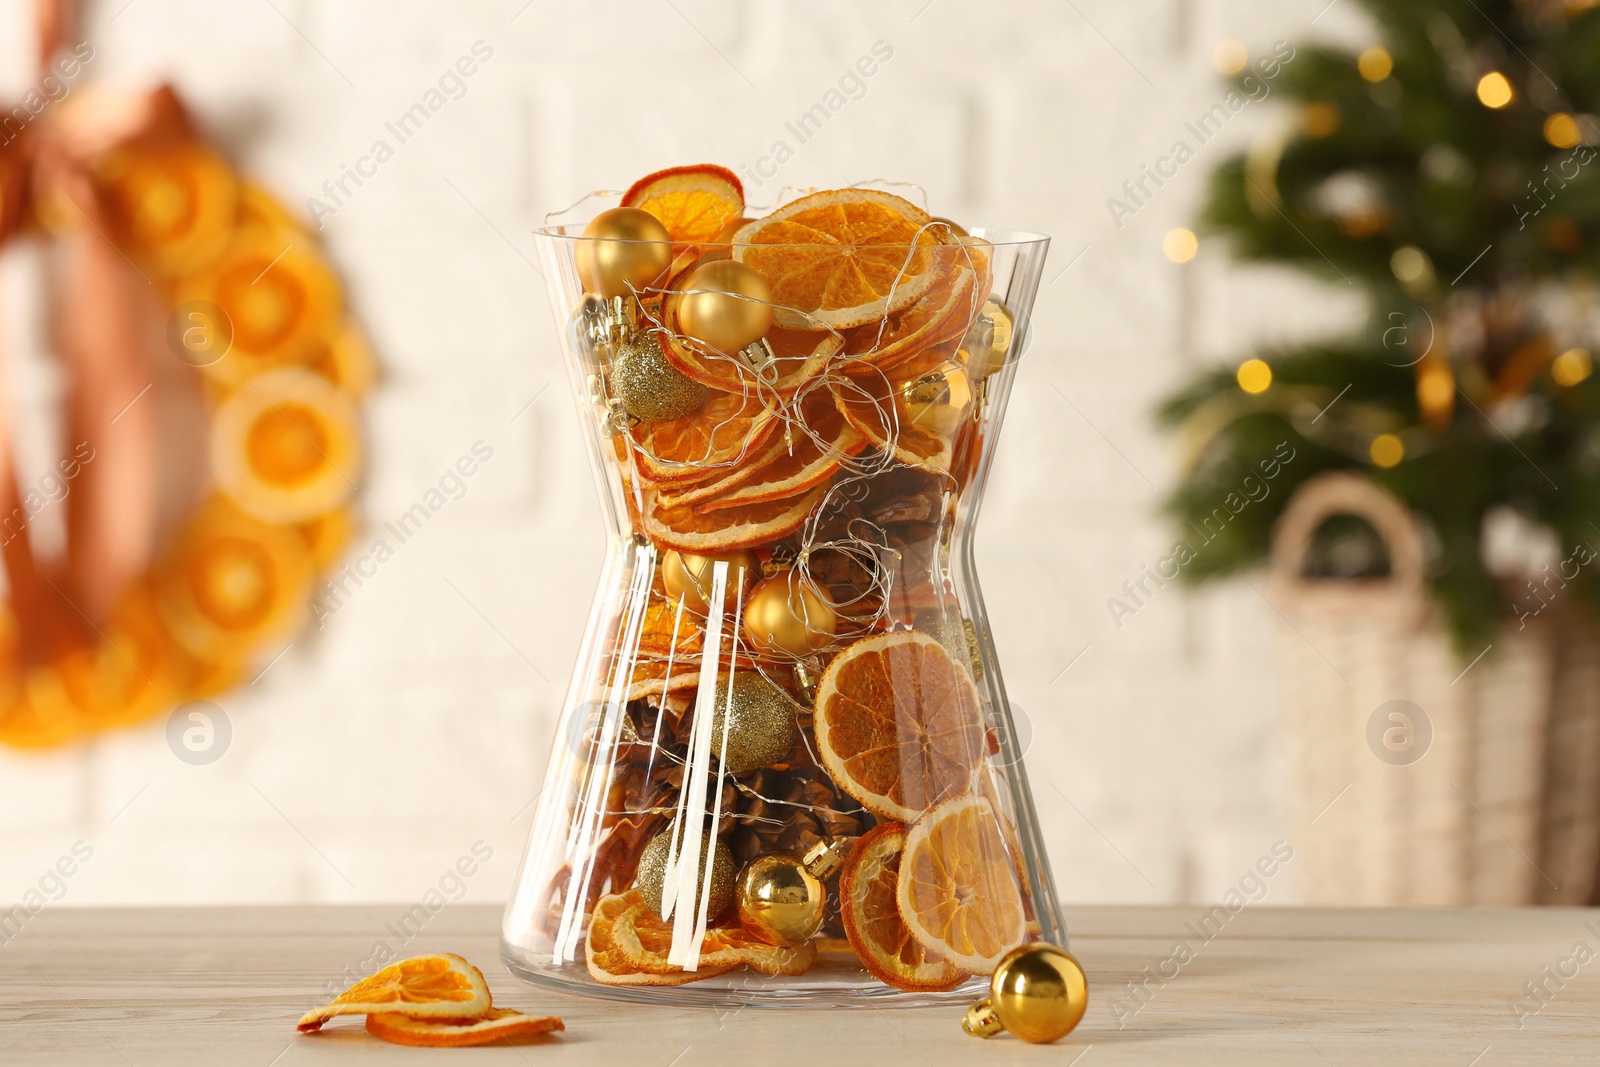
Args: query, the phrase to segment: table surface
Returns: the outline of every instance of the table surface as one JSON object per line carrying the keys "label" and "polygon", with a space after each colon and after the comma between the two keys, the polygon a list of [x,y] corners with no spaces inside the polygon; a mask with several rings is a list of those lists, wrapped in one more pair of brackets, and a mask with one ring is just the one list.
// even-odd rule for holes
{"label": "table surface", "polygon": [[[517,1045],[427,1052],[391,1046],[365,1034],[359,1017],[335,1020],[318,1036],[296,1036],[293,1022],[352,961],[366,958],[403,906],[114,909],[45,908],[0,949],[0,1064],[219,1065],[262,1067],[399,1061],[406,1057],[478,1064],[625,1063],[632,1067],[702,1064],[849,1063],[1208,1064],[1436,1064],[1456,1066],[1600,1063],[1600,910],[1288,909],[1245,907],[1208,941],[1197,935],[1202,907],[1086,907],[1066,909],[1073,949],[1090,975],[1091,1006],[1079,1029],[1054,1046],[1028,1046],[1006,1035],[982,1043],[959,1031],[960,1009],[723,1010],[637,1006],[552,993],[517,982],[498,963],[499,908],[451,904],[405,947],[408,954],[449,951],[466,955],[487,973],[497,1004],[565,1018],[566,1032]],[[1127,986],[1136,980],[1145,992],[1137,999]]]}

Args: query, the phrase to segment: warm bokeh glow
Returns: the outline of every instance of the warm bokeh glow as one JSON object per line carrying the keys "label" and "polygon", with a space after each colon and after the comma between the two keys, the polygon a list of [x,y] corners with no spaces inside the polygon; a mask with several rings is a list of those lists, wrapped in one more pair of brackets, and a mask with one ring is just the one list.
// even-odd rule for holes
{"label": "warm bokeh glow", "polygon": [[1380,468],[1392,468],[1401,462],[1405,454],[1404,444],[1396,434],[1386,433],[1373,438],[1369,450],[1371,461]]}
{"label": "warm bokeh glow", "polygon": [[1556,383],[1565,387],[1575,386],[1591,376],[1593,369],[1592,355],[1584,348],[1574,347],[1557,356],[1551,366],[1551,376]]}
{"label": "warm bokeh glow", "polygon": [[1513,100],[1515,95],[1511,84],[1504,74],[1492,70],[1478,81],[1476,90],[1478,98],[1484,105],[1492,109],[1501,109],[1509,105]]}
{"label": "warm bokeh glow", "polygon": [[1234,75],[1243,70],[1248,61],[1248,50],[1242,42],[1235,39],[1225,39],[1217,44],[1213,52],[1213,63],[1220,72],[1227,75]]}
{"label": "warm bokeh glow", "polygon": [[1388,78],[1394,67],[1393,59],[1388,51],[1380,46],[1373,46],[1362,52],[1358,59],[1358,71],[1366,81],[1374,83],[1380,82]]}
{"label": "warm bokeh glow", "polygon": [[1242,363],[1237,370],[1236,378],[1240,386],[1245,392],[1253,395],[1263,393],[1272,383],[1272,372],[1270,367],[1265,361],[1258,358],[1252,358]]}
{"label": "warm bokeh glow", "polygon": [[1572,115],[1564,112],[1559,112],[1548,116],[1543,125],[1543,134],[1548,143],[1557,148],[1565,149],[1575,147],[1581,141],[1581,133],[1577,122]]}
{"label": "warm bokeh glow", "polygon": [[1192,230],[1180,227],[1170,231],[1164,236],[1162,244],[1163,252],[1169,260],[1175,263],[1185,263],[1193,259],[1198,250],[1198,239]]}

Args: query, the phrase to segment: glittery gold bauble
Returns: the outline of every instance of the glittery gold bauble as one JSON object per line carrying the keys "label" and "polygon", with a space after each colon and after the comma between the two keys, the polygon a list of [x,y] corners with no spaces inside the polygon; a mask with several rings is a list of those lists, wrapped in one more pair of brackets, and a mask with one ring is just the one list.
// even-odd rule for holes
{"label": "glittery gold bauble", "polygon": [[[716,687],[711,744],[712,754],[722,756],[724,769],[732,775],[741,776],[783,760],[792,753],[798,734],[792,701],[783,691],[757,673],[746,671],[733,676],[731,702],[727,678],[720,679]],[[725,725],[727,730],[725,755],[723,745]]]}
{"label": "glittery gold bauble", "polygon": [[960,354],[972,381],[981,381],[1002,369],[1009,355],[1013,339],[1014,320],[1009,310],[996,298],[990,296],[981,312],[968,331],[962,343]]}
{"label": "glittery gold bauble", "polygon": [[745,605],[743,625],[746,638],[763,651],[802,656],[819,650],[831,643],[837,624],[837,618],[832,608],[807,586],[797,571],[789,570],[764,580],[755,587]]}
{"label": "glittery gold bauble", "polygon": [[941,436],[952,435],[971,410],[974,395],[969,374],[963,367],[953,363],[946,363],[901,386],[896,393],[895,404],[901,428],[914,428]]}
{"label": "glittery gold bauble", "polygon": [[810,871],[799,857],[787,852],[776,852],[758,856],[747,865],[739,876],[736,889],[739,917],[745,929],[774,944],[796,946],[803,944],[817,933],[825,918],[827,892],[821,881]]}
{"label": "glittery gold bauble", "polygon": [[1080,963],[1066,951],[1042,942],[1015,949],[1000,961],[991,977],[991,996],[970,1008],[962,1026],[969,1035],[986,1038],[1005,1029],[1028,1043],[1053,1043],[1076,1027],[1086,1011],[1089,987]]}
{"label": "glittery gold bauble", "polygon": [[628,415],[641,420],[654,422],[669,421],[685,417],[699,410],[706,398],[707,387],[683,374],[670,364],[663,353],[659,340],[653,333],[644,333],[620,348],[612,367],[611,390]]}
{"label": "glittery gold bauble", "polygon": [[721,561],[729,564],[723,609],[728,612],[736,601],[738,588],[747,583],[760,572],[759,558],[754,551],[745,550],[726,553],[702,555],[667,551],[661,561],[661,575],[669,598],[676,600],[681,597],[687,608],[702,615],[708,612],[715,563]]}
{"label": "glittery gold bauble", "polygon": [[763,276],[749,266],[730,260],[720,260],[704,264],[692,272],[681,287],[686,291],[678,306],[678,324],[682,332],[726,354],[735,353],[764,336],[772,326],[774,315],[771,289]]}
{"label": "glittery gold bauble", "polygon": [[[653,838],[640,854],[634,884],[640,891],[645,903],[658,917],[661,913],[665,873],[672,842],[673,825],[669,825]],[[715,919],[732,903],[734,896],[735,867],[731,850],[719,839],[713,853],[712,872],[707,920]],[[697,915],[700,894],[704,886],[704,870],[695,879],[695,904],[689,909],[675,909],[675,913]],[[680,857],[680,865],[693,857]],[[705,843],[702,838],[701,857]],[[679,846],[681,854],[682,841],[680,836]]]}
{"label": "glittery gold bauble", "polygon": [[601,212],[589,223],[575,249],[576,264],[580,280],[585,290],[607,298],[623,296],[657,282],[672,264],[672,249],[669,233],[661,222],[648,212],[636,208],[620,207]]}

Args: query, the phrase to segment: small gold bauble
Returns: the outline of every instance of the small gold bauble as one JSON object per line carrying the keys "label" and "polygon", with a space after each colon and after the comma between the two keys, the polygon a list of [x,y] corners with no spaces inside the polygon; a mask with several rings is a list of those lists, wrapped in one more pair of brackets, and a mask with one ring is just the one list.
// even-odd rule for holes
{"label": "small gold bauble", "polygon": [[774,320],[771,289],[763,276],[748,266],[731,260],[718,260],[701,265],[689,275],[682,287],[685,291],[678,306],[678,325],[682,332],[725,354],[736,353],[767,334]]}
{"label": "small gold bauble", "polygon": [[738,879],[736,891],[740,920],[747,930],[774,944],[799,947],[818,932],[825,918],[827,894],[822,882],[808,869],[800,858],[784,851],[759,855],[745,867]]}
{"label": "small gold bauble", "polygon": [[940,436],[951,436],[971,410],[974,396],[970,377],[964,368],[954,363],[945,363],[901,386],[896,395],[896,409],[902,428],[914,428]]}
{"label": "small gold bauble", "polygon": [[708,599],[712,589],[713,572],[716,561],[729,563],[723,608],[725,612],[736,602],[738,588],[747,585],[760,571],[759,557],[754,551],[746,550],[717,554],[697,555],[669,550],[663,556],[661,566],[662,579],[668,595],[674,601],[681,597],[687,609],[705,615],[709,610]]}
{"label": "small gold bauble", "polygon": [[[634,885],[640,890],[645,904],[659,917],[661,913],[666,866],[671,848],[673,824],[660,831],[645,847],[639,857]],[[732,853],[719,838],[713,853],[712,874],[707,915],[708,921],[718,916],[733,902],[735,867]],[[695,903],[689,910],[675,909],[680,914],[696,914],[704,881],[703,872],[695,880]],[[680,864],[691,858],[680,856]],[[679,846],[681,852],[682,842],[680,837]]]}
{"label": "small gold bauble", "polygon": [[669,233],[663,224],[648,212],[636,208],[620,207],[601,212],[589,223],[575,249],[576,267],[584,289],[608,299],[624,295],[655,283],[670,267],[673,256]]}
{"label": "small gold bauble", "polygon": [[746,638],[765,653],[781,651],[794,656],[801,656],[820,650],[831,643],[837,624],[837,617],[831,606],[809,588],[799,573],[792,569],[762,580],[756,587],[745,604],[743,625]]}
{"label": "small gold bauble", "polygon": [[[792,753],[798,734],[792,701],[781,689],[752,670],[734,674],[731,693],[726,677],[716,685],[711,742],[711,753],[721,756],[723,768],[731,775],[741,776],[785,759]],[[725,753],[723,747],[725,726],[727,732]]]}
{"label": "small gold bauble", "polygon": [[987,1038],[1003,1029],[1030,1043],[1049,1043],[1074,1030],[1086,1011],[1089,987],[1082,967],[1072,955],[1055,946],[1042,942],[1016,948],[999,962],[991,977],[991,996],[970,1008],[963,1022],[963,1030],[974,1036]]}
{"label": "small gold bauble", "polygon": [[611,374],[612,393],[630,417],[653,422],[670,421],[685,417],[699,410],[707,395],[706,387],[673,367],[664,355],[658,337],[653,333],[644,333],[620,347],[613,364]]}
{"label": "small gold bauble", "polygon": [[1009,355],[1013,340],[1014,319],[1009,310],[997,299],[991,296],[965,336],[958,357],[964,362],[972,381],[982,381],[1002,369]]}

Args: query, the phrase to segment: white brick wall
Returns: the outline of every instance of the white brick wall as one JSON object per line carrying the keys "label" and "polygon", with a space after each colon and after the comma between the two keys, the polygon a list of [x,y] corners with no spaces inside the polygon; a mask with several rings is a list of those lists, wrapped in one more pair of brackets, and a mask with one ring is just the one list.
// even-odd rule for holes
{"label": "white brick wall", "polygon": [[[1260,46],[1313,34],[1363,40],[1348,4],[1309,24],[1326,0],[1094,0],[964,4],[952,0],[800,4],[640,0],[581,5],[519,0],[433,5],[337,0],[137,0],[91,6],[92,77],[131,84],[169,75],[234,159],[293,202],[314,195],[480,38],[495,51],[452,102],[327,223],[325,237],[386,369],[366,416],[372,447],[363,505],[373,528],[403,510],[478,438],[496,449],[463,498],[436,517],[321,632],[303,639],[257,683],[221,699],[236,731],[228,756],[208,768],[175,761],[158,726],[111,735],[79,750],[40,757],[0,753],[0,903],[18,896],[78,838],[96,851],[70,885],[69,902],[261,902],[414,899],[480,837],[496,851],[469,891],[479,900],[507,892],[600,558],[600,523],[527,233],[546,212],[660,166],[707,159],[747,167],[877,39],[891,44],[894,58],[752,200],[770,199],[780,187],[884,177],[920,180],[942,214],[1052,234],[1057,240],[980,535],[982,574],[1007,683],[1035,731],[1028,762],[1064,900],[1162,901],[1216,896],[1282,832],[1290,787],[1267,646],[1272,618],[1247,586],[1192,596],[1170,589],[1117,629],[1104,602],[1170,543],[1155,508],[1174,471],[1168,446],[1149,425],[1152,403],[1199,360],[1233,355],[1247,342],[1327,327],[1350,310],[1344,296],[1267,272],[1229,268],[1207,247],[1185,278],[1159,252],[1163,232],[1190,219],[1208,169],[1273,117],[1273,104],[1253,105],[1119,232],[1104,202],[1221,93],[1209,55],[1223,36]],[[0,2],[0,70],[25,70],[31,3]]]}

